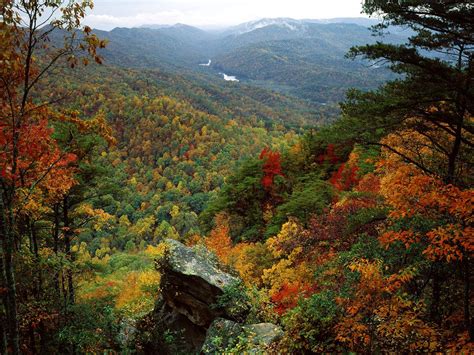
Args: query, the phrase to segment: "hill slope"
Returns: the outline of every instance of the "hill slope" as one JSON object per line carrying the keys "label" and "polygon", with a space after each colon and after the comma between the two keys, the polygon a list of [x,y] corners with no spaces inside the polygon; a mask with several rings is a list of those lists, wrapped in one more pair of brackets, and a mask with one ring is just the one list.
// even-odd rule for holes
{"label": "hill slope", "polygon": [[[389,77],[388,71],[382,68],[370,68],[368,63],[352,62],[343,56],[351,46],[375,42],[370,32],[365,26],[368,20],[340,19],[347,22],[336,22],[322,23],[316,20],[264,19],[230,28],[220,33],[204,31],[197,28],[180,24],[172,26],[156,26],[150,25],[145,28],[117,28],[109,32],[96,31],[99,36],[109,40],[109,47],[104,51],[107,62],[124,67],[147,68],[156,68],[191,76],[196,73],[206,76],[212,81],[223,81],[222,72],[236,77],[242,82],[267,88],[322,104],[335,106],[344,96],[345,91],[350,87],[365,89],[374,88]],[[393,35],[389,38],[394,42],[403,42],[405,37]],[[208,66],[198,65],[210,62]]]}

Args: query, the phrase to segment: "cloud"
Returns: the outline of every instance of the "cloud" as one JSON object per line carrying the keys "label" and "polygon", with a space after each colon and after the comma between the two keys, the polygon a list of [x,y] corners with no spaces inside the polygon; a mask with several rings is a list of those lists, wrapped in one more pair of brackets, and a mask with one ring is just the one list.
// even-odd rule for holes
{"label": "cloud", "polygon": [[120,16],[93,14],[86,16],[84,23],[95,28],[108,28],[106,29],[117,27],[137,27],[144,24],[173,24],[184,21],[189,18],[183,13],[177,10],[169,10],[171,11],[166,11],[151,13],[140,13],[130,16]]}
{"label": "cloud", "polygon": [[95,28],[106,29],[117,27],[135,27],[145,24],[168,24],[183,23],[196,26],[217,25],[232,25],[264,17],[320,18],[343,17],[351,17],[360,16],[361,0],[266,0],[159,0],[94,0],[95,8],[86,18],[85,23]]}

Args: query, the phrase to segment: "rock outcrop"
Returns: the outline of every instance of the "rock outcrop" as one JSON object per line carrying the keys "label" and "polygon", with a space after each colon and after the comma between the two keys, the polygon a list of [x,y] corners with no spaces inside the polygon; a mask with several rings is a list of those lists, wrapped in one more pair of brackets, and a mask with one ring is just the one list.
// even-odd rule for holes
{"label": "rock outcrop", "polygon": [[201,350],[202,354],[214,354],[234,352],[237,353],[243,352],[248,353],[265,353],[265,348],[269,346],[283,336],[283,331],[279,326],[269,323],[263,323],[246,325],[242,325],[233,321],[221,318],[217,318],[211,325],[208,330],[205,341]]}
{"label": "rock outcrop", "polygon": [[215,318],[224,314],[224,310],[215,307],[219,296],[223,294],[224,288],[238,281],[237,279],[228,274],[223,272],[210,263],[208,259],[198,254],[193,250],[174,240],[167,240],[169,247],[167,256],[160,266],[162,274],[162,279],[161,288],[164,301],[170,307],[186,317],[194,324],[207,329]]}
{"label": "rock outcrop", "polygon": [[162,275],[161,282],[161,294],[154,311],[149,317],[141,322],[141,338],[139,342],[143,352],[158,354],[191,354],[199,352],[205,340],[207,331],[214,320],[219,317],[230,318],[225,309],[217,306],[219,297],[224,293],[224,288],[238,281],[238,279],[220,270],[205,256],[201,255],[194,250],[174,240],[166,240],[167,246],[165,257],[157,262],[157,267]]}
{"label": "rock outcrop", "polygon": [[242,326],[239,324],[233,321],[221,318],[217,318],[211,325],[208,330],[206,336],[205,341],[201,349],[201,353],[206,354],[214,354],[219,353],[223,349],[227,349],[231,348],[236,345],[237,339],[242,333]]}
{"label": "rock outcrop", "polygon": [[[155,306],[155,310],[141,321],[138,325],[138,334],[136,338],[136,348],[139,353],[154,354],[174,354],[222,353],[227,349],[232,349],[244,342],[245,350],[251,353],[261,352],[267,346],[281,337],[282,331],[278,326],[267,323],[243,325],[236,322],[234,305],[220,306],[219,297],[223,295],[226,287],[232,286],[240,280],[219,269],[204,251],[199,252],[174,240],[166,240],[167,245],[165,255],[162,259],[157,260],[157,267],[161,274],[161,294]],[[240,312],[238,318],[245,319],[248,315],[244,309],[244,316]]]}

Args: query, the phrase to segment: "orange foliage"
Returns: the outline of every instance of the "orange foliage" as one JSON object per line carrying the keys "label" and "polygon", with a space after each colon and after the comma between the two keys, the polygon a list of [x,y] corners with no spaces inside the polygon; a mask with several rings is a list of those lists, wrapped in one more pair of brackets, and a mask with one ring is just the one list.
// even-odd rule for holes
{"label": "orange foliage", "polygon": [[439,345],[438,336],[435,330],[421,320],[422,306],[405,299],[398,294],[402,286],[414,278],[415,270],[407,269],[399,273],[384,277],[382,270],[383,266],[381,261],[370,261],[362,259],[354,262],[349,266],[350,270],[360,274],[360,279],[352,299],[338,299],[338,303],[344,308],[345,314],[335,328],[337,335],[335,339],[353,351],[376,351],[376,349],[384,349],[388,351],[436,351]]}
{"label": "orange foliage", "polygon": [[398,219],[416,216],[421,216],[428,220],[447,220],[451,222],[438,226],[423,234],[412,230],[390,231],[380,237],[381,242],[387,246],[398,241],[402,242],[407,248],[415,242],[425,241],[427,245],[423,253],[432,260],[444,260],[448,262],[460,260],[474,252],[474,231],[471,226],[474,221],[473,213],[474,201],[474,190],[463,190],[451,185],[446,185],[438,179],[424,174],[414,166],[397,161],[391,161],[382,163],[381,168],[384,172],[381,182],[381,191],[388,203],[392,208],[390,215],[393,219]]}
{"label": "orange foliage", "polygon": [[376,175],[372,173],[369,173],[361,178],[356,187],[356,190],[360,192],[375,193],[379,193],[380,189],[380,178]]}
{"label": "orange foliage", "polygon": [[315,291],[315,287],[310,285],[306,283],[295,282],[290,284],[284,284],[278,292],[274,293],[271,297],[272,302],[276,304],[275,311],[280,315],[284,314],[287,311],[297,306],[299,298],[306,298],[311,296]]}
{"label": "orange foliage", "polygon": [[204,242],[207,248],[215,253],[221,262],[226,264],[228,263],[228,259],[232,249],[232,241],[229,234],[230,229],[225,215],[221,214],[216,217],[216,227],[211,231],[210,235],[206,238]]}
{"label": "orange foliage", "polygon": [[216,226],[211,232],[209,236],[203,239],[199,237],[194,237],[187,242],[191,245],[195,245],[203,242],[207,249],[213,251],[222,263],[232,267],[237,271],[244,282],[248,285],[253,285],[262,286],[262,275],[265,268],[271,267],[272,256],[266,245],[259,243],[239,243],[234,246],[229,235],[229,228],[226,214],[220,214],[216,216]]}

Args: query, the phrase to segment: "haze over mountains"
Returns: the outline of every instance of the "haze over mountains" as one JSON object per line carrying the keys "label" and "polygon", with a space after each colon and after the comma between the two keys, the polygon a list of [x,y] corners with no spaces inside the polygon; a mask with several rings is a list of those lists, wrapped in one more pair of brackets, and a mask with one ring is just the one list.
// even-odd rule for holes
{"label": "haze over mountains", "polygon": [[[375,42],[376,38],[367,27],[378,21],[364,18],[321,20],[297,20],[286,18],[263,19],[216,31],[208,31],[183,24],[177,24],[172,26],[148,25],[137,28],[116,28],[111,31],[95,31],[99,36],[109,40],[109,44],[104,54],[108,63],[125,67],[159,69],[166,71],[208,76],[221,80],[235,77],[233,85],[250,84],[306,99],[318,105],[332,105],[343,99],[346,90],[352,87],[367,89],[374,88],[389,78],[389,71],[366,62],[352,61],[344,57],[351,46]],[[396,43],[404,42],[406,37],[403,33],[390,34],[389,40]]]}

